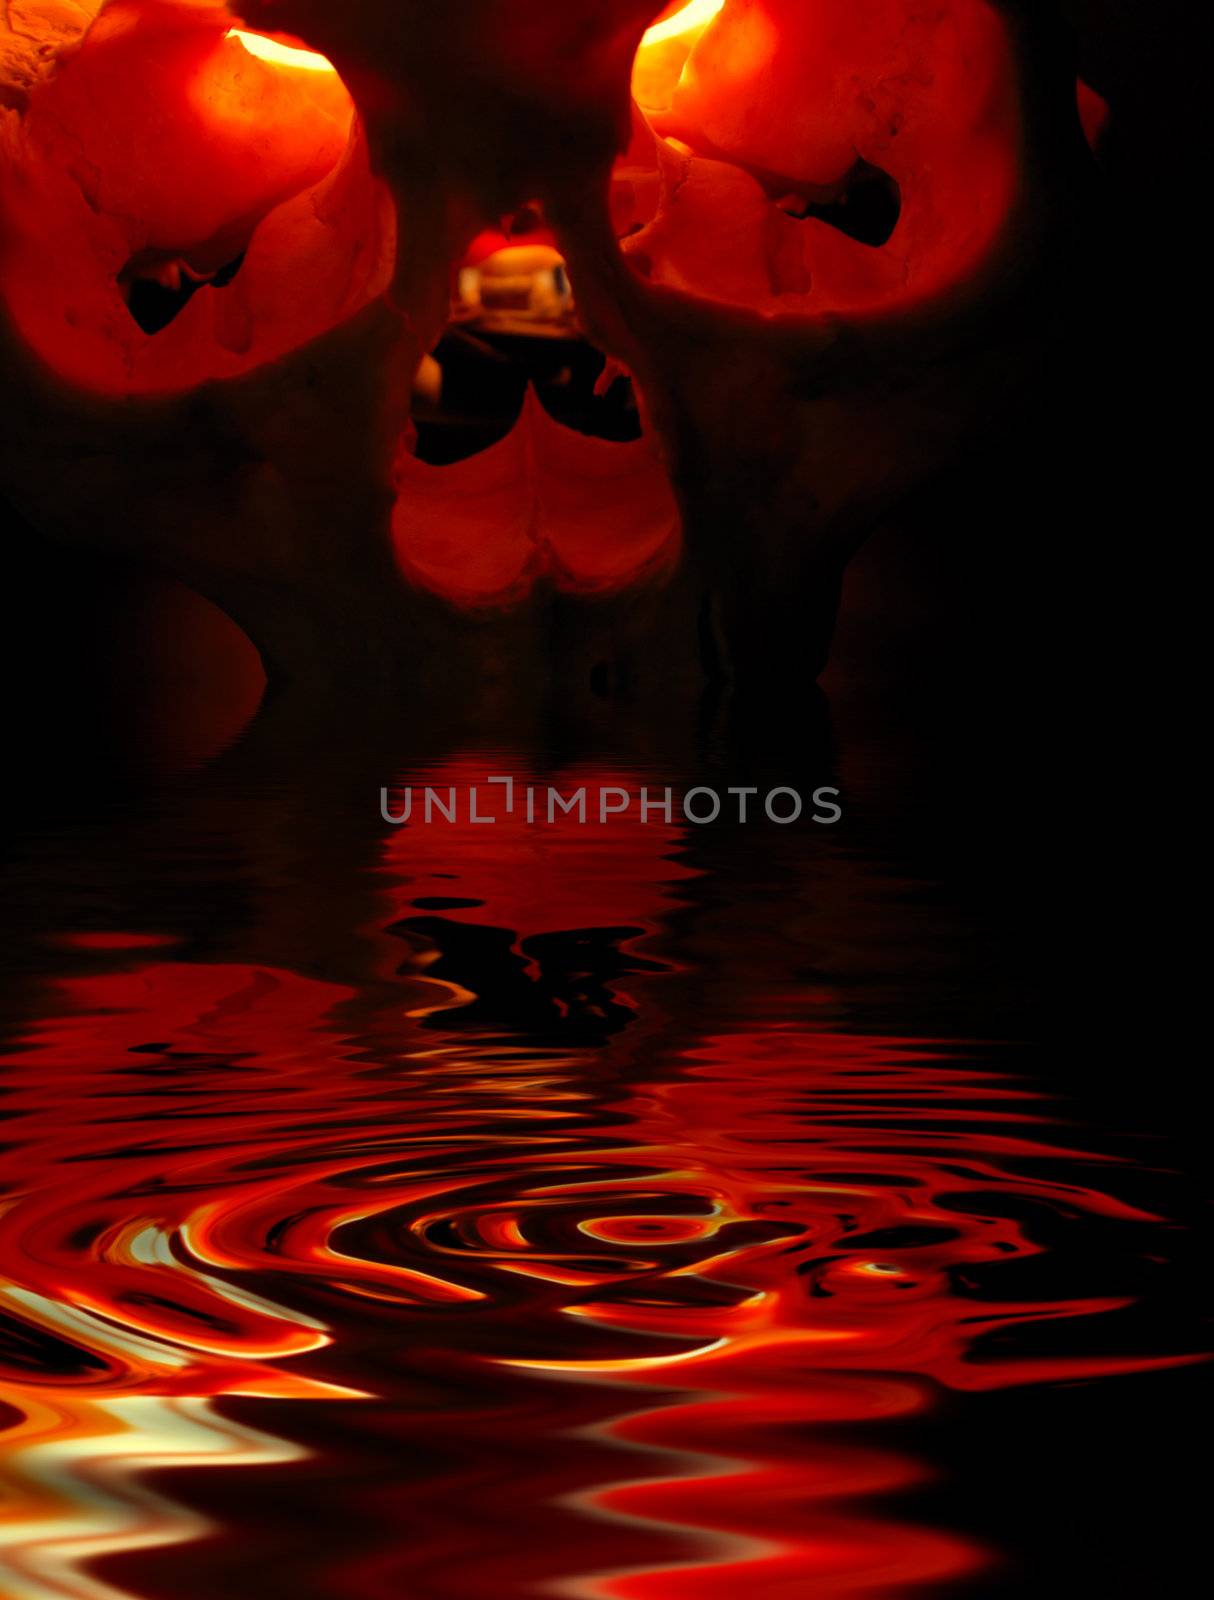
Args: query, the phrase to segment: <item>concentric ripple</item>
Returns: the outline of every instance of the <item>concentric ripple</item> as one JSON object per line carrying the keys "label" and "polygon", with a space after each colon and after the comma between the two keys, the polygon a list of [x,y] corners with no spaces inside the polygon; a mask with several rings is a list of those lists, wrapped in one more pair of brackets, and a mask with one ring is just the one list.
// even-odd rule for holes
{"label": "concentric ripple", "polygon": [[[1122,1282],[1077,1284],[1052,1268],[1072,1238],[1126,1234],[1125,1251],[1157,1249],[1163,1221],[1122,1197],[1118,1161],[1087,1149],[1030,1090],[970,1046],[876,1036],[832,1023],[816,990],[736,996],[692,956],[698,878],[674,828],[569,823],[538,834],[526,828],[387,832],[372,871],[377,917],[348,931],[358,983],[254,961],[194,962],[113,928],[65,945],[74,963],[5,1060],[8,1135],[0,1232],[0,1372],[13,1484],[3,1545],[13,1600],[160,1596],[184,1570],[146,1564],[147,1551],[217,1536],[216,1519],[148,1480],[165,1465],[302,1473],[324,1457],[325,1484],[358,1531],[338,1556],[288,1561],[263,1593],[484,1598],[533,1592],[630,1600],[911,1594],[996,1558],[956,1533],[889,1511],[888,1496],[926,1481],[929,1469],[883,1433],[883,1424],[929,1410],[939,1393],[1110,1376],[1186,1358],[1119,1347],[1117,1318],[1135,1299]],[[475,1540],[463,1528],[468,1503],[482,1508]],[[1061,1323],[1090,1331],[1054,1340]]]}

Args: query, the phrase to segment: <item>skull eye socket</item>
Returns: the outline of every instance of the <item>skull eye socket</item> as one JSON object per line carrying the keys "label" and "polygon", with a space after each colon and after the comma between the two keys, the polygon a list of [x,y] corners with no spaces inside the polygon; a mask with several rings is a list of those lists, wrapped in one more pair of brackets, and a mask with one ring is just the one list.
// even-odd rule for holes
{"label": "skull eye socket", "polygon": [[929,297],[973,275],[1008,226],[1017,200],[1021,134],[1012,48],[1005,26],[988,0],[949,0],[927,8],[907,0],[694,0],[660,19],[642,41],[633,71],[634,139],[615,172],[613,211],[625,254],[641,277],[699,298],[752,308],[768,316],[785,312],[879,311]]}
{"label": "skull eye socket", "polygon": [[79,384],[111,394],[189,389],[208,379],[237,376],[288,352],[344,320],[381,289],[391,268],[395,213],[369,171],[352,99],[330,63],[295,43],[250,34],[214,12],[131,1],[107,7],[77,47],[34,90],[15,130],[0,197],[5,298],[15,325],[51,369]]}

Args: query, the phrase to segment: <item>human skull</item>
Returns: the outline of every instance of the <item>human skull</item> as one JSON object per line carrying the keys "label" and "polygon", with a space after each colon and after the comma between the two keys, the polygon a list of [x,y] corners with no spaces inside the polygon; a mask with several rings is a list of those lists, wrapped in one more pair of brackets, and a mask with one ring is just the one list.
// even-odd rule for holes
{"label": "human skull", "polygon": [[[881,512],[946,458],[1026,368],[1081,222],[1089,169],[1067,53],[1051,19],[1027,0],[874,0],[462,0],[247,0],[238,14],[221,0],[10,0],[0,24],[0,364],[9,400],[0,479],[34,521],[64,541],[113,548],[181,577],[239,621],[280,676],[345,684],[541,685],[555,678],[745,679],[822,667],[845,565]],[[417,446],[444,419],[443,341],[454,331],[510,372],[511,415],[440,461]],[[598,384],[562,419],[560,389],[597,349]],[[588,419],[611,392],[635,407],[632,426],[601,431]]]}

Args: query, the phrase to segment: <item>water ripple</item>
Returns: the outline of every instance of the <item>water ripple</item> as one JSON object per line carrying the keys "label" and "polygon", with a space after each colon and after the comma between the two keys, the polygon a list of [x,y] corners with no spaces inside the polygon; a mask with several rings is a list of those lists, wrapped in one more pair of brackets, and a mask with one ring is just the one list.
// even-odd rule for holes
{"label": "water ripple", "polygon": [[[164,1465],[281,1467],[313,1458],[305,1409],[331,1416],[331,1443],[387,1428],[396,1460],[445,1459],[431,1474],[398,1465],[414,1507],[408,1552],[370,1536],[305,1593],[482,1596],[540,1588],[580,1600],[732,1600],[737,1595],[891,1596],[979,1569],[990,1552],[889,1509],[890,1497],[928,1481],[931,1469],[881,1428],[932,1409],[939,1395],[1136,1372],[1189,1359],[1184,1352],[1145,1352],[1119,1331],[1138,1294],[1128,1275],[1076,1272],[1076,1251],[1121,1230],[1128,1259],[1157,1249],[1164,1220],[1126,1198],[1119,1157],[1090,1148],[1033,1089],[978,1046],[869,1035],[815,1019],[816,994],[768,992],[737,1006],[671,935],[697,875],[669,830],[592,833],[572,827],[549,834],[393,834],[374,869],[379,914],[362,930],[362,980],[340,984],[269,963],[183,961],[116,928],[65,945],[77,962],[4,1060],[8,1130],[0,1220],[0,1386],[14,1486],[2,1541],[13,1600],[126,1600],[143,1592],[92,1575],[99,1559],[202,1538],[214,1525],[146,1481]],[[522,1551],[509,1516],[549,1507],[551,1547]],[[460,1542],[458,1505],[497,1507],[475,1550]],[[359,1512],[392,1523],[391,1500],[368,1488]],[[510,1590],[491,1578],[506,1551]]]}

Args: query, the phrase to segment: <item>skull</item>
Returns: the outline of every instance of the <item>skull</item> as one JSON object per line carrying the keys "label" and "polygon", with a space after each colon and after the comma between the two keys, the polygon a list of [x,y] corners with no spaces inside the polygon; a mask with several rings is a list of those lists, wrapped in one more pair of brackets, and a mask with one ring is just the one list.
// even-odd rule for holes
{"label": "skull", "polygon": [[[0,356],[12,419],[0,447],[0,484],[54,537],[118,550],[181,577],[240,622],[279,676],[352,685],[400,680],[477,692],[564,680],[752,678],[822,667],[845,565],[878,516],[948,457],[1026,370],[1064,299],[1067,257],[1081,228],[1090,170],[1066,51],[1038,6],[1001,0],[607,0],[465,0],[458,10],[425,0],[220,0],[10,0],[0,21]],[[453,398],[503,393],[500,412],[472,427]]]}

